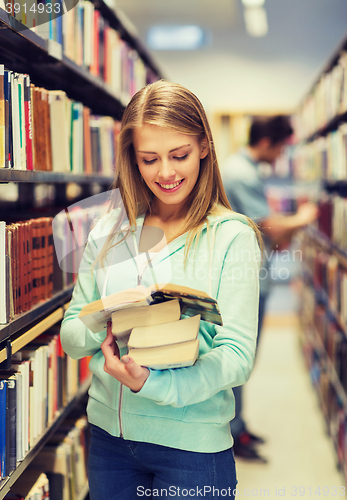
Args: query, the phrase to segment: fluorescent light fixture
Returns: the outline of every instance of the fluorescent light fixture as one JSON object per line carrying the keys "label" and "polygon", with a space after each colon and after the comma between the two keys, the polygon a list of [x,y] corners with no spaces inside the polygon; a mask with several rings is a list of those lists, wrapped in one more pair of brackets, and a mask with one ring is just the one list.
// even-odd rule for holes
{"label": "fluorescent light fixture", "polygon": [[256,37],[260,37],[266,35],[268,31],[267,15],[265,9],[261,7],[248,7],[244,9],[244,14],[246,29],[249,35]]}
{"label": "fluorescent light fixture", "polygon": [[242,0],[243,5],[246,7],[261,7],[264,5],[265,1],[266,0]]}
{"label": "fluorescent light fixture", "polygon": [[199,26],[193,25],[181,25],[179,26],[154,26],[149,29],[147,36],[147,43],[150,48],[154,50],[197,50],[206,44],[206,37],[204,31]]}

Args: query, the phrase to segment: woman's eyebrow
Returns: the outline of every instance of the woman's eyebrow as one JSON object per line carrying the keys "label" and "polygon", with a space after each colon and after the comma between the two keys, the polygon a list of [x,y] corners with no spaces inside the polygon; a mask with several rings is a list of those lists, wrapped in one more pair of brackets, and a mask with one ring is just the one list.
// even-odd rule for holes
{"label": "woman's eyebrow", "polygon": [[[185,144],[187,145],[183,145],[173,149],[168,152],[170,153],[174,152],[182,148],[190,146],[190,144]],[[156,152],[150,151],[144,151],[138,150],[138,153],[149,154],[157,154]]]}

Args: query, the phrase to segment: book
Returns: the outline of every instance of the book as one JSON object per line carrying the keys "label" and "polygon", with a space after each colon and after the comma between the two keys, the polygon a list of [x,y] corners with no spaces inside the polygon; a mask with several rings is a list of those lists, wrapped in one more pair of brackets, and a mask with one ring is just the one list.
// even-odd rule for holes
{"label": "book", "polygon": [[128,342],[128,355],[138,364],[149,368],[161,370],[163,369],[185,367],[193,365],[198,357],[199,349],[199,341],[197,338],[199,330],[201,316],[199,314],[192,317],[187,318],[158,325],[138,327],[132,329]]}
{"label": "book", "polygon": [[7,389],[7,385],[4,380],[0,380],[0,466],[1,476],[0,474],[1,479],[5,477],[6,463],[6,407]]}
{"label": "book", "polygon": [[111,315],[112,327],[112,333],[117,339],[119,347],[121,347],[120,342],[126,344],[132,328],[140,327],[144,327],[148,326],[159,325],[180,319],[180,307],[178,299],[173,299],[165,302],[151,305],[146,305],[129,310],[129,308],[121,309],[116,311]]}
{"label": "book", "polygon": [[5,127],[6,129],[5,116],[5,104],[4,81],[4,65],[1,64],[0,67],[0,168],[6,168],[6,153],[5,155],[6,148]]}
{"label": "book", "polygon": [[130,349],[129,354],[136,363],[142,366],[159,370],[185,367],[192,366],[195,362],[198,356],[199,348],[199,341],[198,339],[190,341],[174,344],[167,346],[163,346],[141,349]]}
{"label": "book", "polygon": [[8,292],[6,284],[7,282],[7,276],[6,253],[6,225],[4,221],[0,221],[0,275],[3,277],[0,281],[0,324],[5,324],[9,321],[8,298]]}
{"label": "book", "polygon": [[128,343],[128,349],[140,349],[171,345],[194,340],[196,339],[198,334],[201,315],[196,315],[192,317],[164,323],[155,325],[136,327],[132,329]]}
{"label": "book", "polygon": [[219,325],[223,324],[217,301],[203,291],[197,290],[187,287],[169,283],[164,285],[153,285],[147,288],[140,285],[135,288],[115,293],[86,305],[80,311],[79,317],[83,322],[92,332],[96,333],[103,330],[107,327],[107,321],[111,320],[112,313],[121,309],[128,309],[132,315],[134,307],[139,307],[162,302],[175,298],[179,299],[181,314],[189,316],[200,314],[201,319]]}

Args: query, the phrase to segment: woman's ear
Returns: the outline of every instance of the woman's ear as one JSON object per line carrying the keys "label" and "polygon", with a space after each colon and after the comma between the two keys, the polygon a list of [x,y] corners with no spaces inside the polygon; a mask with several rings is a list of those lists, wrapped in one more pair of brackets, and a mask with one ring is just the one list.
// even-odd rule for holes
{"label": "woman's ear", "polygon": [[206,137],[201,141],[200,146],[200,159],[203,159],[208,155],[209,151],[209,147],[207,138]]}

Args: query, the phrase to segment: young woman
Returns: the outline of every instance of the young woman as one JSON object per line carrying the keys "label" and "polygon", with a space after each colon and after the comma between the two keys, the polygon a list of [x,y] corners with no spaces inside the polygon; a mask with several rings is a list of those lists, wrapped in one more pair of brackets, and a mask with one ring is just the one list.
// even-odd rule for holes
{"label": "young woman", "polygon": [[[93,355],[90,365],[93,376],[87,411],[92,430],[89,461],[90,500],[129,500],[141,497],[194,496],[235,498],[236,477],[229,423],[234,415],[234,400],[232,388],[245,383],[251,373],[256,343],[258,308],[258,275],[260,260],[257,228],[249,219],[231,210],[223,188],[210,129],[203,107],[194,94],[178,84],[160,81],[143,88],[133,97],[124,113],[118,147],[117,172],[114,187],[120,190],[127,218],[126,228],[120,221],[119,209],[113,208],[98,223],[90,233],[71,302],[62,324],[61,339],[65,352],[74,358]],[[193,366],[178,369],[154,370],[137,365],[126,353],[126,347],[119,350],[109,329],[95,334],[87,329],[77,316],[83,306],[103,296],[140,285],[151,286],[155,275],[160,282],[166,281],[205,291],[217,299],[223,320],[222,327],[201,320],[199,334],[199,357]],[[166,236],[148,253],[140,253],[146,226],[160,228]],[[122,252],[122,259],[115,259],[116,252]]]}

